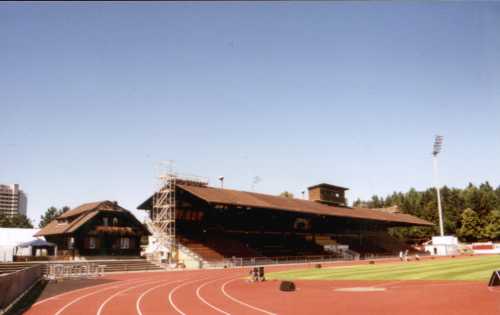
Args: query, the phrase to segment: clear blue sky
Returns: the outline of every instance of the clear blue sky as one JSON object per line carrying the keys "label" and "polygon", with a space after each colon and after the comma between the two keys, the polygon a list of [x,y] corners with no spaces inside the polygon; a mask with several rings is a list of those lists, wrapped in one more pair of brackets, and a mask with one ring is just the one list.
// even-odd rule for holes
{"label": "clear blue sky", "polygon": [[19,183],[29,196],[28,216],[35,219],[49,206],[74,206],[87,201],[111,199],[132,210],[153,192],[156,161],[173,159],[178,171],[209,177],[212,184],[217,184],[217,176],[225,175],[225,187],[250,190],[254,175],[263,178],[254,190],[275,195],[286,189],[297,195],[309,185],[324,182],[350,187],[349,200],[415,188],[424,189],[432,185],[431,146],[435,133],[445,136],[440,163],[441,183],[459,187],[488,180],[493,185],[500,185],[500,2],[389,2],[196,3],[46,4],[13,3],[0,5],[0,183]]}

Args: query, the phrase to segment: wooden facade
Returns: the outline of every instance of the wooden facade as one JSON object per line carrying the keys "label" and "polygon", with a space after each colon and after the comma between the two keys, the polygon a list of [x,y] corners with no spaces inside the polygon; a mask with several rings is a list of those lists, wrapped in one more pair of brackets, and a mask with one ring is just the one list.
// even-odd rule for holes
{"label": "wooden facade", "polygon": [[343,187],[323,183],[318,185],[312,186],[308,188],[309,200],[326,204],[338,206],[343,207],[347,206],[346,202],[345,193],[348,189]]}
{"label": "wooden facade", "polygon": [[[303,233],[307,234],[322,233],[356,233],[360,231],[378,231],[397,226],[433,226],[430,222],[405,214],[395,213],[371,209],[353,209],[345,206],[345,188],[326,184],[310,187],[310,200],[293,199],[282,197],[210,187],[199,187],[184,185],[176,185],[176,229],[179,234],[199,233],[205,231],[228,231],[246,233]],[[152,196],[140,205],[137,209],[152,210]]]}
{"label": "wooden facade", "polygon": [[141,239],[149,234],[146,228],[127,210],[119,206],[116,202],[105,201],[82,205],[65,213],[54,220],[37,234],[37,236],[44,236],[48,241],[57,244],[59,255],[68,256],[75,258],[81,256],[140,256],[140,251]]}

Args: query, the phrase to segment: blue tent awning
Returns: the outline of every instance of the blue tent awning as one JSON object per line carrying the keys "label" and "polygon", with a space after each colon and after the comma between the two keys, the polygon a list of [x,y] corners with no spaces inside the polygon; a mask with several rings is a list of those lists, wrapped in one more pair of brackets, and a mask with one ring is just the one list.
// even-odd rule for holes
{"label": "blue tent awning", "polygon": [[54,247],[57,245],[55,244],[41,239],[38,239],[22,243],[16,246],[21,248],[34,247]]}

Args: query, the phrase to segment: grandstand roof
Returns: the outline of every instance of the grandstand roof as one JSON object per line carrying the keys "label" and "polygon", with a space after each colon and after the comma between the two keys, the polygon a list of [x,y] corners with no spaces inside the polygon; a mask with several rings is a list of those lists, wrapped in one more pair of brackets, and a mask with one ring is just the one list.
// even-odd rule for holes
{"label": "grandstand roof", "polygon": [[[201,187],[185,185],[177,185],[177,187],[205,201],[210,204],[217,204],[278,210],[302,213],[339,217],[396,223],[400,223],[403,225],[414,225],[429,226],[434,225],[430,222],[408,214],[398,213],[392,213],[373,209],[359,208],[338,207],[327,205],[312,201],[243,191],[210,187]],[[137,208],[146,210],[150,208],[151,197]]]}

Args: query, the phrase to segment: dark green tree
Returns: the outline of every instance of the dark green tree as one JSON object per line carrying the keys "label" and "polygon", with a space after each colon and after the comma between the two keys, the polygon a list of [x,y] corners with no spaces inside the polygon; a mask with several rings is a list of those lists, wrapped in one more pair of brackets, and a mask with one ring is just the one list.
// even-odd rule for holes
{"label": "dark green tree", "polygon": [[65,206],[60,209],[55,208],[57,207],[51,206],[53,207],[48,208],[44,214],[40,216],[39,228],[43,228],[44,227],[57,217],[65,212],[69,210],[69,207]]}
{"label": "dark green tree", "polygon": [[294,197],[293,193],[291,193],[287,191],[283,191],[279,196],[289,198],[294,198]]}
{"label": "dark green tree", "polygon": [[15,228],[33,228],[33,226],[29,218],[28,219],[25,215],[19,214],[18,214],[11,217],[4,216],[0,216],[0,227]]}
{"label": "dark green tree", "polygon": [[10,218],[2,214],[0,214],[0,227],[10,227]]}
{"label": "dark green tree", "polygon": [[52,206],[53,207],[48,208],[44,214],[40,216],[39,228],[43,228],[59,215],[59,213],[58,209]]}
{"label": "dark green tree", "polygon": [[475,241],[481,236],[481,232],[480,219],[478,213],[473,210],[469,208],[462,213],[461,220],[461,227],[458,231],[458,235],[463,239],[467,241]]}
{"label": "dark green tree", "polygon": [[494,210],[489,213],[489,214],[486,220],[486,224],[483,230],[482,236],[486,239],[491,240],[496,240],[500,239],[500,210]]}
{"label": "dark green tree", "polygon": [[372,208],[383,208],[384,206],[384,200],[383,196],[381,199],[379,196],[374,195],[374,197],[373,195],[370,204],[369,202],[369,207]]}
{"label": "dark green tree", "polygon": [[[491,235],[495,235],[496,226],[494,222],[495,214],[491,215],[492,211],[500,209],[500,186],[495,189],[487,182],[476,186],[470,182],[464,189],[450,188],[445,186],[440,189],[444,218],[444,223],[445,233],[451,235],[457,235],[461,237],[459,231],[462,226],[462,215],[465,209],[469,208],[475,211],[479,218],[479,223],[475,235],[477,239],[490,239]],[[434,187],[423,191],[419,191],[412,189],[406,192],[394,192],[386,197],[378,196],[374,196],[370,199],[366,201],[359,199],[354,203],[354,207],[377,208],[394,206],[397,205],[401,212],[411,214],[434,223],[436,225],[432,228],[423,228],[419,227],[409,228],[396,228],[391,230],[391,234],[399,238],[404,239],[410,242],[424,236],[428,235],[429,237],[438,233],[437,193]]]}

